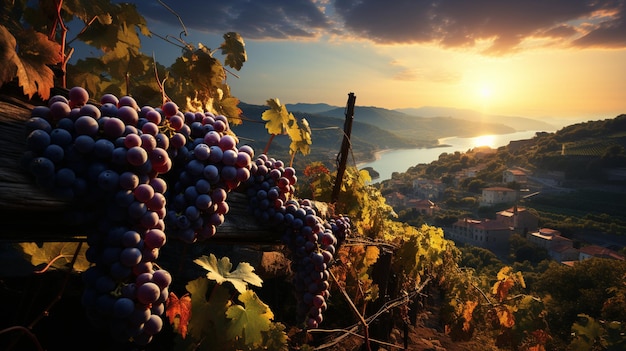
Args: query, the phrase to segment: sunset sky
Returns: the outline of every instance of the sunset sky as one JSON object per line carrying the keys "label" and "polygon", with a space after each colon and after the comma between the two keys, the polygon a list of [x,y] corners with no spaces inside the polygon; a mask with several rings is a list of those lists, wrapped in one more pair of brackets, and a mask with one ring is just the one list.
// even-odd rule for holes
{"label": "sunset sky", "polygon": [[[557,117],[582,120],[612,118],[626,111],[626,1],[544,0],[310,0],[229,1],[191,0],[177,2],[165,1],[182,19],[190,35],[182,38],[195,45],[200,42],[211,48],[221,45],[223,33],[235,30],[245,39],[248,60],[236,78],[228,77],[233,94],[246,103],[263,104],[270,98],[278,98],[284,103],[326,103],[344,107],[349,92],[355,92],[357,105],[383,107],[388,109],[428,106],[467,108],[488,113],[532,117]],[[138,8],[155,34],[177,36],[182,30],[177,17],[156,1],[138,1]],[[143,41],[146,52],[154,51],[159,62],[168,65],[181,53],[177,47],[154,37]]]}

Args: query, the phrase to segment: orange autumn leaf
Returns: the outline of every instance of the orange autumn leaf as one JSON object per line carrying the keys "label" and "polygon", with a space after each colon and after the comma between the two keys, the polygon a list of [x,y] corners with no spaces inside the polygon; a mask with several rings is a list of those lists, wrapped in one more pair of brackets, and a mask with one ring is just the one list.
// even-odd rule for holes
{"label": "orange autumn leaf", "polygon": [[514,316],[512,312],[508,307],[509,306],[504,306],[504,308],[501,308],[497,310],[497,315],[501,326],[502,326],[506,328],[512,328],[515,324],[515,320]]}
{"label": "orange autumn leaf", "polygon": [[513,287],[515,283],[512,279],[508,278],[505,279],[497,282],[496,282],[493,287],[492,293],[497,297],[499,301],[503,301],[508,296],[509,290]]}
{"label": "orange autumn leaf", "polygon": [[188,293],[184,295],[179,299],[173,292],[170,292],[169,298],[166,304],[166,315],[173,327],[182,336],[183,340],[187,335],[189,321],[191,317],[191,298]]}
{"label": "orange autumn leaf", "polygon": [[478,306],[478,302],[469,300],[471,301],[465,301],[465,306],[463,310],[463,320],[464,318],[463,326],[463,330],[467,332],[468,331],[470,330],[470,322],[471,322],[474,309]]}

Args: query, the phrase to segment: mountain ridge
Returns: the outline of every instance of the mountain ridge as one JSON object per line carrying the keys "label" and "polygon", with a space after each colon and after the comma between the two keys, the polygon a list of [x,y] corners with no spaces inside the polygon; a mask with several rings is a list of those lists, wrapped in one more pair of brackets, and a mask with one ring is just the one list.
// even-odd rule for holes
{"label": "mountain ridge", "polygon": [[[450,118],[462,120],[467,120],[473,123],[479,122],[479,127],[484,130],[489,130],[495,134],[502,134],[512,132],[501,128],[503,125],[514,129],[514,131],[537,130],[547,130],[552,131],[558,129],[555,125],[529,117],[491,114],[485,114],[474,110],[457,108],[434,106],[424,106],[417,108],[409,108],[389,109],[373,106],[357,106],[355,108],[355,117],[364,118],[371,123],[376,116],[387,118],[396,117],[396,121],[387,121],[392,130],[405,131],[407,122],[409,124],[413,123],[412,118]],[[285,104],[286,108],[290,111],[294,111],[318,114],[339,118],[343,118],[345,111],[344,107],[335,106],[323,103],[298,103],[294,104]]]}

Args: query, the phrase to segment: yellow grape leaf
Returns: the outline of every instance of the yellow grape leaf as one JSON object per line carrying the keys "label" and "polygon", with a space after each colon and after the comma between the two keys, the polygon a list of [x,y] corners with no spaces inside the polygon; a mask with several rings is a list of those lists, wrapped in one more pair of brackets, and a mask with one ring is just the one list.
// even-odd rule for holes
{"label": "yellow grape leaf", "polygon": [[270,108],[262,113],[261,118],[265,121],[267,121],[265,125],[266,128],[270,134],[279,135],[283,133],[290,121],[294,121],[295,117],[290,113],[288,113],[286,107],[280,103],[279,99],[267,99],[267,104]]}
{"label": "yellow grape leaf", "polygon": [[497,311],[497,315],[501,326],[505,327],[506,328],[512,328],[515,324],[515,320],[514,316],[512,312],[509,308],[509,306],[502,306],[504,307],[498,309]]}
{"label": "yellow grape leaf", "polygon": [[44,99],[48,99],[50,95],[50,91],[54,84],[54,74],[48,65],[53,65],[62,61],[61,48],[59,44],[50,40],[43,33],[37,32],[33,29],[22,30],[14,36],[3,26],[0,25],[0,56],[2,59],[2,65],[0,65],[0,83],[8,82],[16,77],[25,94],[30,98],[36,94],[40,95]]}
{"label": "yellow grape leaf", "polygon": [[524,279],[521,271],[517,271],[515,275],[516,280],[520,285],[522,288],[526,288],[525,280]]}
{"label": "yellow grape leaf", "polygon": [[365,250],[364,260],[363,261],[366,267],[372,266],[377,260],[378,260],[380,252],[379,248],[375,246],[367,246]]}
{"label": "yellow grape leaf", "polygon": [[310,152],[310,147],[312,143],[311,134],[311,130],[309,124],[307,120],[303,118],[299,123],[294,119],[294,120],[290,122],[286,130],[291,140],[290,149],[290,154],[295,154],[298,150],[304,155],[308,155]]}
{"label": "yellow grape leaf", "polygon": [[247,290],[247,284],[251,284],[258,287],[262,286],[262,279],[254,273],[254,268],[249,263],[243,262],[239,263],[236,269],[231,272],[232,264],[228,257],[223,257],[219,261],[213,253],[209,257],[203,256],[193,261],[195,263],[199,265],[203,268],[209,271],[206,276],[209,279],[214,280],[219,284],[226,282],[230,282],[240,294]]}
{"label": "yellow grape leaf", "polygon": [[174,330],[181,334],[182,338],[185,339],[187,334],[189,321],[191,317],[192,307],[190,294],[183,295],[180,299],[172,292],[170,292],[169,297],[166,302],[166,314]]}
{"label": "yellow grape leaf", "polygon": [[513,269],[509,266],[503,266],[497,274],[497,279],[501,281],[502,280],[504,280],[509,277],[510,274],[512,270]]}
{"label": "yellow grape leaf", "polygon": [[239,33],[233,32],[229,32],[223,35],[224,41],[220,47],[223,55],[226,55],[225,64],[239,71],[247,59],[247,55],[245,49],[245,44],[243,39]]}
{"label": "yellow grape leaf", "polygon": [[[79,243],[75,242],[45,242],[40,246],[35,243],[29,242],[19,244],[23,252],[30,257],[30,261],[32,265],[37,266],[44,264],[57,268],[62,268],[71,262],[75,253]],[[87,245],[83,244],[79,252],[76,260],[74,264],[73,269],[80,272],[89,269],[90,264],[85,257],[85,253],[87,249]]]}
{"label": "yellow grape leaf", "polygon": [[465,302],[463,310],[463,318],[464,320],[462,329],[467,332],[470,328],[473,314],[473,312],[478,305],[478,302],[470,300]]}
{"label": "yellow grape leaf", "polygon": [[380,295],[379,287],[378,284],[371,284],[370,288],[368,290],[367,288],[365,299],[367,301],[376,301]]}
{"label": "yellow grape leaf", "polygon": [[243,335],[246,345],[257,345],[261,344],[263,340],[261,332],[266,332],[270,330],[271,320],[275,317],[269,307],[259,299],[257,295],[252,290],[245,290],[238,298],[244,305],[235,304],[231,305],[226,312],[226,317],[231,319],[231,327],[227,329],[228,338],[232,340]]}

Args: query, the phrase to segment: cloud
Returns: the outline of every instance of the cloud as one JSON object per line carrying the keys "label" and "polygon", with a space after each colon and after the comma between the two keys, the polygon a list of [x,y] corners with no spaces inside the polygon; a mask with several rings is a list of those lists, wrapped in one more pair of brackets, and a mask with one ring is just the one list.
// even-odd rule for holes
{"label": "cloud", "polygon": [[490,41],[491,45],[483,52],[487,54],[499,55],[522,49],[524,40],[541,37],[557,39],[560,46],[564,44],[579,47],[626,47],[626,6],[624,0],[526,0],[522,1],[492,0],[432,0],[420,1],[404,0],[392,1],[366,0],[335,0],[336,11],[343,19],[346,29],[380,44],[417,43],[433,43],[446,47],[475,47],[480,41]]}
{"label": "cloud", "polygon": [[[307,0],[266,0],[262,1],[246,0],[217,1],[213,0],[187,0],[175,3],[170,0],[165,2],[175,12],[180,16],[185,26],[191,29],[222,34],[231,31],[239,32],[246,39],[272,39],[309,38],[317,36],[324,30],[330,30],[330,25],[328,19],[323,13],[324,5]],[[177,17],[163,6],[156,1],[138,1],[137,5],[139,10],[145,17],[172,25],[180,25]]]}
{"label": "cloud", "polygon": [[[386,0],[270,0],[264,1],[242,0],[225,1],[203,0],[189,0],[170,5],[180,16],[188,28],[221,34],[230,31],[239,32],[246,39],[291,39],[314,38],[327,34],[343,36],[346,40],[356,37],[382,44],[434,44],[449,48],[477,48],[490,55],[501,55],[525,49],[524,44],[530,40],[541,39],[555,46],[622,48],[626,47],[626,0]],[[178,19],[157,2],[140,1],[138,5],[140,12],[149,18],[177,25]]]}

